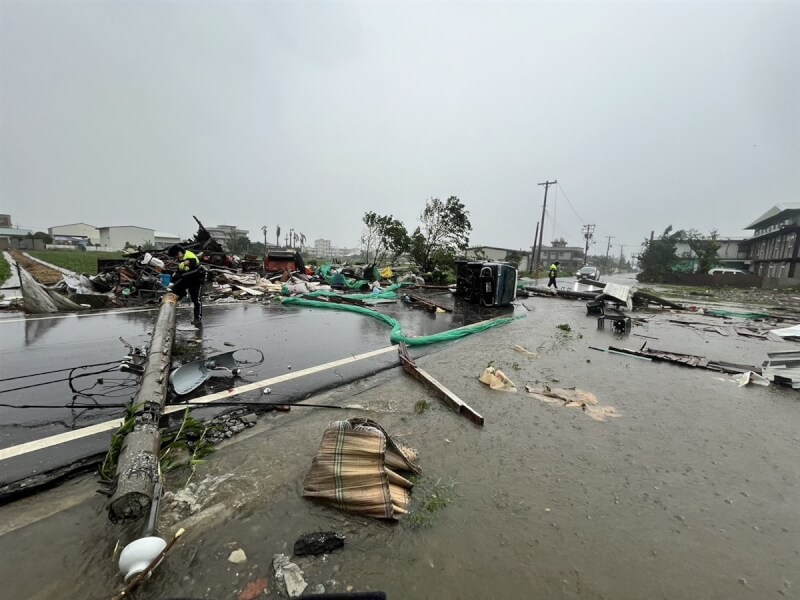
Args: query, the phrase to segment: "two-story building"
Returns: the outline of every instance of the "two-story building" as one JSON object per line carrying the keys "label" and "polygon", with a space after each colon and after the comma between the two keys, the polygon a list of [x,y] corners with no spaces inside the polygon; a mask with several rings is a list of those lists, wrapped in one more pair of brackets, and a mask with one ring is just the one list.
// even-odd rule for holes
{"label": "two-story building", "polygon": [[[750,271],[759,276],[781,280],[797,279],[800,286],[800,269],[796,266],[800,259],[798,252],[800,248],[800,203],[781,203],[774,206],[744,228],[755,231],[753,237],[740,244],[746,263],[750,265]],[[792,282],[783,281],[784,284]]]}

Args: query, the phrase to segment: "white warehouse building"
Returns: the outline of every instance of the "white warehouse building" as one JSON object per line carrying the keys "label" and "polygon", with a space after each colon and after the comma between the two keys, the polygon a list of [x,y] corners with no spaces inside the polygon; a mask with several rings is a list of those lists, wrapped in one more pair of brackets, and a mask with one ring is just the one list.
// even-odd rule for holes
{"label": "white warehouse building", "polygon": [[98,229],[90,224],[82,223],[69,224],[51,227],[48,228],[48,234],[53,237],[59,236],[74,237],[80,237],[87,238],[93,244],[100,243],[99,237],[100,237]]}
{"label": "white warehouse building", "polygon": [[124,249],[127,244],[134,247],[146,244],[155,245],[155,230],[136,226],[109,226],[98,228],[99,232],[99,244],[104,250],[115,251]]}

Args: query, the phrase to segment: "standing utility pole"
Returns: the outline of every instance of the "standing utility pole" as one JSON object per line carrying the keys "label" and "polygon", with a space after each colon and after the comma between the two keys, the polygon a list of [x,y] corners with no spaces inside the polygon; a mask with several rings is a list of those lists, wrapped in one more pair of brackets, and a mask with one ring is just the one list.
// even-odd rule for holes
{"label": "standing utility pole", "polygon": [[548,181],[537,184],[545,187],[542,215],[540,223],[538,245],[536,255],[536,260],[535,264],[538,266],[541,256],[543,233],[548,190],[550,185],[557,184],[557,179],[552,181]]}
{"label": "standing utility pole", "polygon": [[608,241],[607,250],[605,258],[605,262],[604,267],[606,270],[610,272],[609,266],[608,262],[611,244],[611,240],[616,236],[604,236],[606,237]]}
{"label": "standing utility pole", "polygon": [[630,245],[620,244],[620,248],[619,267],[619,271],[622,272],[622,268],[623,266],[622,262],[623,260],[623,249],[628,246]]}
{"label": "standing utility pole", "polygon": [[593,233],[595,228],[595,224],[588,224],[583,226],[583,235],[585,239],[584,267],[587,263],[588,257],[588,249],[590,241],[593,237]]}

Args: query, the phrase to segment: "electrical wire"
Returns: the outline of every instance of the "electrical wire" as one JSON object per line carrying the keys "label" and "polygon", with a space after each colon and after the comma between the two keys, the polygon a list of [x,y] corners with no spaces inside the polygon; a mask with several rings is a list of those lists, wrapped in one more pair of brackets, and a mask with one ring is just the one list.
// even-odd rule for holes
{"label": "electrical wire", "polygon": [[[78,369],[89,368],[89,366],[73,367],[68,377],[60,379],[46,381],[33,384],[0,390],[0,394],[23,390],[48,385],[55,383],[70,382],[70,389],[77,394],[81,394],[80,390],[75,390],[71,383],[75,379],[116,371],[118,370],[118,366],[108,368],[97,371],[75,375],[74,371]],[[117,361],[115,365],[119,364]]]}
{"label": "electrical wire", "polygon": [[80,368],[87,368],[99,366],[103,366],[113,364],[119,364],[120,361],[109,361],[107,362],[90,364],[77,366],[78,367],[70,367],[48,371],[17,376],[0,379],[0,382],[9,381],[19,379],[34,377],[68,371],[74,370]]}
{"label": "electrical wire", "polygon": [[560,189],[562,193],[568,204],[577,218],[578,218],[580,223],[585,223],[585,222],[578,213],[574,206],[572,204],[562,187],[561,183],[557,183],[557,190]]}

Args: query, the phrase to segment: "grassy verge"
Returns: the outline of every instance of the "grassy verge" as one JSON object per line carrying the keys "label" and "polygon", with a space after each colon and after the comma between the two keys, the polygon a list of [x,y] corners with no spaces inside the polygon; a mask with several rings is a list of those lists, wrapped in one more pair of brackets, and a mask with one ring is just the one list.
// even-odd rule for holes
{"label": "grassy verge", "polygon": [[4,283],[11,275],[10,266],[1,253],[0,255],[0,284]]}
{"label": "grassy verge", "polygon": [[112,259],[123,258],[122,254],[117,252],[96,252],[61,250],[46,250],[44,251],[28,251],[27,253],[31,256],[60,267],[79,273],[97,274],[97,259]]}

